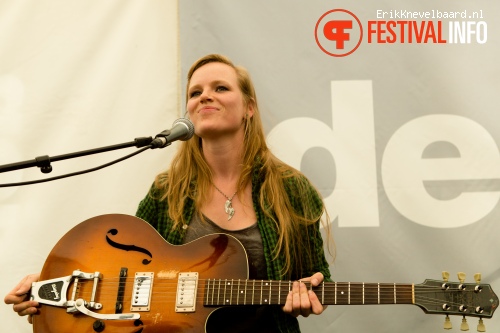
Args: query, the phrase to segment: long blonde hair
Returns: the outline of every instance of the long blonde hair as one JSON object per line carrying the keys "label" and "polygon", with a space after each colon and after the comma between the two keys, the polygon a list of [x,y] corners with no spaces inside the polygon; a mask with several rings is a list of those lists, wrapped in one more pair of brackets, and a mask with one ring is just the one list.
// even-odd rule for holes
{"label": "long blonde hair", "polygon": [[[247,106],[252,104],[254,111],[253,116],[244,118],[244,144],[242,160],[242,170],[238,183],[241,189],[252,180],[252,172],[256,161],[260,161],[265,178],[261,188],[259,202],[264,214],[272,220],[278,233],[278,241],[273,253],[275,259],[282,254],[285,261],[283,275],[290,274],[292,266],[300,268],[306,267],[314,253],[310,253],[310,248],[306,242],[307,236],[303,235],[300,227],[314,223],[321,219],[325,209],[319,213],[306,205],[301,212],[296,212],[290,201],[284,185],[285,179],[289,177],[304,177],[300,172],[284,163],[272,154],[267,146],[255,91],[252,81],[246,69],[234,65],[227,57],[216,54],[210,54],[200,59],[194,63],[188,72],[186,94],[193,74],[199,68],[209,63],[216,62],[225,64],[233,68],[236,73],[239,87]],[[212,172],[203,155],[201,138],[195,134],[193,138],[182,143],[168,170],[158,175],[155,181],[156,187],[164,190],[162,200],[168,200],[169,209],[168,213],[176,228],[189,222],[184,220],[184,211],[187,198],[193,199],[196,207],[201,207],[208,199],[212,184]],[[307,190],[305,184],[298,183],[298,192]],[[327,232],[329,237],[329,224],[326,222]]]}

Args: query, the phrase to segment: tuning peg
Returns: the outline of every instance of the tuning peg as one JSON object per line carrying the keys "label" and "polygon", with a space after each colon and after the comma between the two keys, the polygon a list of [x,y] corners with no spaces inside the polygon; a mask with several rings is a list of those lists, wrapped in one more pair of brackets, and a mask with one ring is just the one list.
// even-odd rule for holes
{"label": "tuning peg", "polygon": [[480,284],[481,280],[481,273],[477,273],[474,275],[474,279],[477,284]]}
{"label": "tuning peg", "polygon": [[453,329],[452,328],[452,325],[450,319],[448,315],[447,314],[445,320],[444,325],[444,329],[449,330]]}
{"label": "tuning peg", "polygon": [[467,322],[465,317],[463,317],[462,322],[460,328],[461,331],[467,331],[469,330],[469,326]]}
{"label": "tuning peg", "polygon": [[442,277],[445,282],[448,282],[449,276],[449,272],[446,271],[442,271]]}
{"label": "tuning peg", "polygon": [[483,322],[482,318],[480,318],[479,321],[477,328],[477,331],[480,332],[486,332],[485,326]]}
{"label": "tuning peg", "polygon": [[465,282],[466,274],[462,272],[458,272],[460,273],[457,273],[458,278],[461,283],[464,283]]}

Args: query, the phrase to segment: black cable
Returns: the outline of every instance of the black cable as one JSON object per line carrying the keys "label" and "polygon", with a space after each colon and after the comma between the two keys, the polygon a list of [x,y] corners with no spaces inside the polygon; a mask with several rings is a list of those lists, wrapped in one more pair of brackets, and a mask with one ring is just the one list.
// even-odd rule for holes
{"label": "black cable", "polygon": [[56,180],[84,174],[102,169],[127,159],[154,147],[151,145],[149,145],[135,152],[100,166],[85,170],[58,176],[39,180],[23,182],[16,183],[0,184],[0,188],[5,187],[21,186],[41,183]]}

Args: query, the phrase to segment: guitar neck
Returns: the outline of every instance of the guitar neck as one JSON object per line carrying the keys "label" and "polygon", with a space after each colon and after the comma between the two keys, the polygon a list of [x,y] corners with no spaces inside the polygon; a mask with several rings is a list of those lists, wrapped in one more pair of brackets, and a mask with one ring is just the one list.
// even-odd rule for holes
{"label": "guitar neck", "polygon": [[[288,294],[292,287],[293,281],[250,280],[208,279],[205,283],[204,306],[213,306],[256,305],[284,305]],[[414,284],[365,283],[337,282],[325,282],[313,288],[309,282],[303,281],[307,288],[313,290],[323,305],[364,305],[387,304],[414,304]]]}

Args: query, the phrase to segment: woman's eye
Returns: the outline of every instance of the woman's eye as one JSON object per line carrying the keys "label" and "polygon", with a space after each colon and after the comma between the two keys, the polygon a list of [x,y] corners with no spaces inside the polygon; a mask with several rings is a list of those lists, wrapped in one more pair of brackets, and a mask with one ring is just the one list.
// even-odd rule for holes
{"label": "woman's eye", "polygon": [[[193,90],[193,91],[189,93],[189,97],[192,98],[197,97],[203,94],[201,90]],[[225,87],[227,86],[219,86],[215,87],[214,91],[217,92],[229,91],[229,88]]]}

